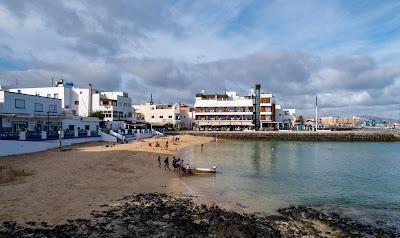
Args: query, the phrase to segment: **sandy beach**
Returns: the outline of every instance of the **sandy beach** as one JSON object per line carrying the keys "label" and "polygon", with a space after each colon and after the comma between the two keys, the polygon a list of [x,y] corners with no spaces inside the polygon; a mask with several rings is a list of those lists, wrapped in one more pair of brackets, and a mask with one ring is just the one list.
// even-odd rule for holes
{"label": "sandy beach", "polygon": [[[36,221],[43,221],[53,224],[63,223],[68,219],[88,217],[91,211],[101,209],[101,205],[113,203],[122,197],[135,193],[146,192],[160,192],[172,194],[179,194],[187,192],[184,184],[180,182],[178,174],[158,168],[157,159],[158,154],[165,156],[175,154],[178,149],[191,144],[209,143],[213,138],[196,136],[182,135],[179,142],[174,142],[172,136],[160,138],[151,138],[140,141],[132,141],[127,144],[118,144],[112,147],[106,147],[110,143],[96,142],[81,144],[65,147],[63,152],[56,149],[42,152],[12,156],[0,157],[0,221],[14,220],[19,222]],[[156,141],[160,143],[160,147],[155,147]],[[164,146],[168,140],[168,149]]]}

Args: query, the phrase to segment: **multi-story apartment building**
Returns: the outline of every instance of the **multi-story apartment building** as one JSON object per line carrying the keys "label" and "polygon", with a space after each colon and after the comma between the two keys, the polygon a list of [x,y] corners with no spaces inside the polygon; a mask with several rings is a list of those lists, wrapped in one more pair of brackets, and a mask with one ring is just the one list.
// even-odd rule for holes
{"label": "multi-story apartment building", "polygon": [[97,111],[101,112],[104,116],[103,120],[106,124],[108,128],[117,129],[123,129],[127,128],[127,124],[131,124],[133,120],[132,111],[132,102],[131,98],[129,98],[127,93],[123,92],[102,92],[96,91],[93,95],[93,111]]}
{"label": "multi-story apartment building", "polygon": [[17,88],[9,89],[10,92],[14,92],[51,98],[61,99],[62,108],[76,116],[86,117],[90,114],[92,105],[90,95],[91,89],[87,88],[82,88],[74,87],[72,83],[68,83],[63,81],[58,81],[54,86],[50,87],[26,88]]}
{"label": "multi-story apartment building", "polygon": [[0,132],[8,132],[31,131],[37,132],[51,130],[59,130],[60,122],[64,117],[62,114],[61,103],[60,99],[51,98],[5,91],[0,91]]}
{"label": "multi-story apartment building", "polygon": [[143,118],[145,122],[149,124],[153,127],[157,127],[168,128],[176,130],[182,129],[182,123],[180,109],[180,104],[155,104],[151,102],[146,103],[141,105],[134,105],[133,108],[136,114]]}
{"label": "multi-story apartment building", "polygon": [[186,104],[181,103],[179,106],[180,108],[180,116],[182,123],[182,129],[188,130],[192,130],[193,129],[194,117],[194,109],[189,106]]}
{"label": "multi-story apartment building", "polygon": [[261,93],[256,93],[252,92],[249,96],[241,96],[234,92],[226,92],[223,94],[206,94],[204,92],[196,94],[194,107],[195,109],[195,128],[199,130],[230,130],[255,129],[259,124],[259,129],[270,127],[276,127],[278,123],[275,120],[275,100],[273,94]]}
{"label": "multi-story apartment building", "polygon": [[129,98],[127,93],[121,92],[103,92],[99,90],[94,90],[90,84],[88,88],[82,88],[76,87],[71,83],[60,80],[51,87],[27,88],[20,88],[10,89],[11,92],[15,92],[52,98],[61,99],[61,104],[66,114],[72,114],[73,116],[88,117],[93,112],[100,111],[104,116],[103,120],[109,129],[124,129],[128,123],[133,121],[131,108],[132,102],[131,98]]}

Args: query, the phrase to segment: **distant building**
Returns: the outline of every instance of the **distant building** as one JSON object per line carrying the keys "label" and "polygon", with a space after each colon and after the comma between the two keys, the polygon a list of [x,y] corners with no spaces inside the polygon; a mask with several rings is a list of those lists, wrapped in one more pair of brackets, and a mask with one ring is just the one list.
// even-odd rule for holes
{"label": "distant building", "polygon": [[275,105],[275,120],[276,122],[280,122],[279,127],[280,125],[280,129],[287,130],[294,128],[296,120],[296,110],[294,109],[282,109],[280,105]]}
{"label": "distant building", "polygon": [[[324,125],[356,125],[359,121],[366,120],[363,118],[361,118],[353,116],[354,117],[343,117],[345,118],[339,117],[322,117],[318,118],[318,123]],[[307,118],[307,119],[315,121],[315,118]]]}

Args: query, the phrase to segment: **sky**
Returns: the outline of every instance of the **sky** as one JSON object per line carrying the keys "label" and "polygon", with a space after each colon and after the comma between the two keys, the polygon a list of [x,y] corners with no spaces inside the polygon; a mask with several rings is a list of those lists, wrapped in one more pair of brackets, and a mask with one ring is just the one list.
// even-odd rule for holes
{"label": "sky", "polygon": [[90,82],[98,90],[120,90],[128,92],[135,105],[150,99],[151,92],[156,101],[167,103],[180,102],[193,104],[196,92],[222,93],[226,90],[237,91],[242,95],[247,95],[256,83],[260,83],[262,91],[274,94],[278,103],[284,108],[297,108],[297,114],[313,116],[315,98],[318,94],[320,116],[357,116],[368,115],[400,119],[400,1],[370,0],[335,1],[303,0],[250,1],[234,0],[225,1],[209,0],[194,1],[166,0],[122,0],[118,1],[98,0],[39,0],[35,1],[17,0],[0,0],[0,84],[11,87],[31,87],[50,86],[51,78],[68,80],[81,87],[87,87]]}

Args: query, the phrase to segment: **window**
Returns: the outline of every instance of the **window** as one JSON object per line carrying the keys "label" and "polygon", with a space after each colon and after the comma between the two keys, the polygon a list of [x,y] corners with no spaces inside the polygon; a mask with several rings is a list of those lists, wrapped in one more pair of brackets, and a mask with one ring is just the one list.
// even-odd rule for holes
{"label": "window", "polygon": [[57,105],[49,105],[49,112],[56,113],[57,113]]}
{"label": "window", "polygon": [[150,117],[154,119],[154,116],[152,116]]}
{"label": "window", "polygon": [[76,110],[72,110],[73,115],[77,115],[77,114]]}
{"label": "window", "polygon": [[75,105],[79,105],[79,101],[75,101],[75,103],[74,101]]}
{"label": "window", "polygon": [[35,103],[34,106],[34,111],[37,112],[43,112],[43,104],[37,103]]}
{"label": "window", "polygon": [[163,116],[159,116],[159,118],[163,118]]}
{"label": "window", "polygon": [[25,100],[21,99],[15,99],[15,108],[19,108],[24,109],[25,107]]}
{"label": "window", "polygon": [[169,115],[169,118],[172,118],[172,115]]}
{"label": "window", "polygon": [[85,125],[85,130],[89,131],[88,130],[90,129],[89,125]]}
{"label": "window", "polygon": [[74,125],[69,125],[68,128],[68,130],[74,131]]}
{"label": "window", "polygon": [[54,98],[58,99],[58,93],[54,93]]}

